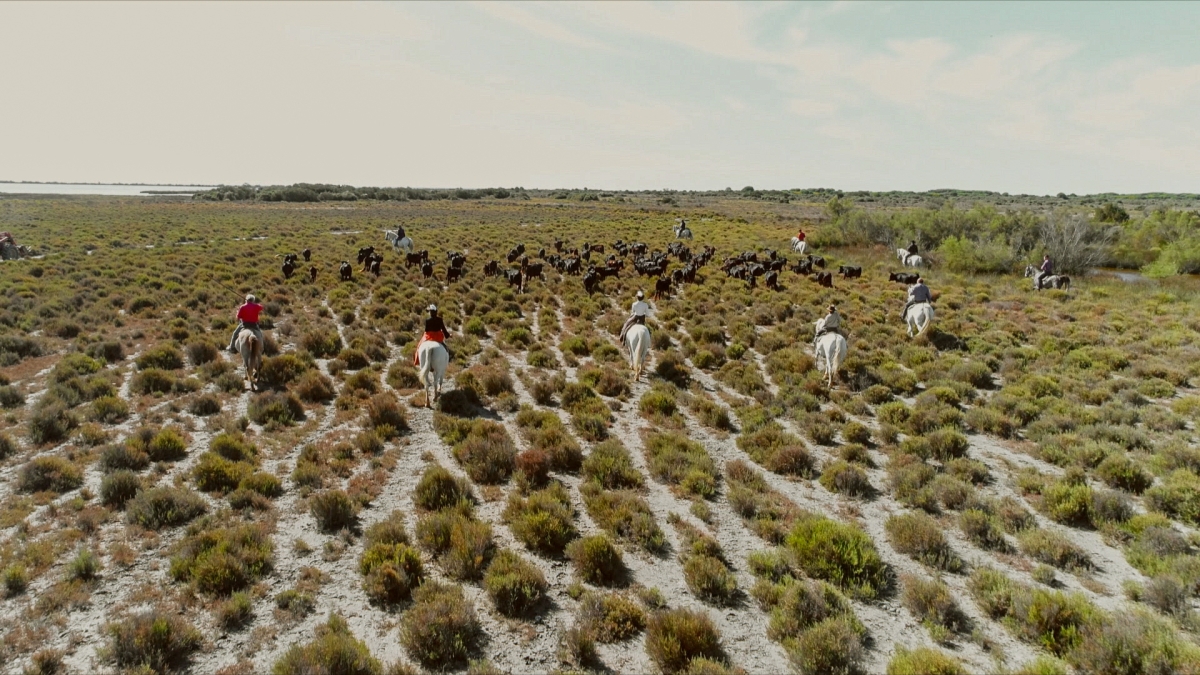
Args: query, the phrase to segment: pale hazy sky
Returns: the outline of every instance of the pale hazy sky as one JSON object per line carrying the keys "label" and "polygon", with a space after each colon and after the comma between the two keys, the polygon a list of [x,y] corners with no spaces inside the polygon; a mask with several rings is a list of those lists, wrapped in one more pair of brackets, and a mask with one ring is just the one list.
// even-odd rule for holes
{"label": "pale hazy sky", "polygon": [[331,182],[370,185],[720,189],[724,187],[882,189],[978,188],[1013,192],[1200,191],[1200,3],[818,3],[814,4],[462,3],[0,3],[0,180],[239,183]]}

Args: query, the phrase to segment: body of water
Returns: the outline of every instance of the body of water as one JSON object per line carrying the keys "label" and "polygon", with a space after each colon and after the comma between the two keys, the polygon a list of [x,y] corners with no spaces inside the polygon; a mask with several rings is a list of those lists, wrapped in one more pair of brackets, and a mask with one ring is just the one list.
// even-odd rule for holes
{"label": "body of water", "polygon": [[0,182],[0,193],[11,194],[81,195],[126,196],[152,196],[151,192],[174,192],[188,194],[210,189],[210,187],[200,186],[146,185],[131,184],[127,185],[96,184],[38,183],[14,183]]}

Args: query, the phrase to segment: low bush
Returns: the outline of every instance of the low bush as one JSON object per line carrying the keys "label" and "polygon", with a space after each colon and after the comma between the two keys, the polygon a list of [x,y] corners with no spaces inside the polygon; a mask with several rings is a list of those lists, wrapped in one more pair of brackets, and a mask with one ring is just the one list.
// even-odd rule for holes
{"label": "low bush", "polygon": [[336,532],[342,529],[353,527],[357,521],[357,504],[343,491],[338,489],[317,493],[310,498],[309,509],[321,530],[325,532]]}
{"label": "low bush", "polygon": [[854,596],[866,599],[875,598],[891,585],[891,571],[879,556],[870,537],[857,526],[814,515],[809,515],[798,519],[786,539],[786,545],[794,560],[795,565],[811,578],[828,581]]}
{"label": "low bush", "polygon": [[413,590],[423,582],[425,574],[419,555],[416,550],[401,542],[374,541],[364,551],[359,561],[359,571],[364,577],[363,588],[371,602],[382,604],[393,604],[409,599]]}
{"label": "low bush", "polygon": [[247,413],[250,420],[258,424],[265,425],[272,423],[287,426],[304,419],[304,409],[298,398],[294,394],[277,392],[263,392],[254,396],[249,403]]}
{"label": "low bush", "polygon": [[145,371],[150,369],[175,370],[183,368],[184,364],[183,356],[175,345],[167,343],[156,346],[145,351],[135,360],[138,370]]}
{"label": "low bush", "polygon": [[205,513],[208,509],[205,500],[199,495],[187,488],[159,487],[138,492],[135,497],[126,503],[126,516],[127,522],[152,530],[156,530],[185,524]]}
{"label": "low bush", "polygon": [[482,576],[491,558],[494,544],[490,524],[475,520],[469,509],[469,504],[460,503],[459,507],[425,515],[419,522],[417,528],[417,538],[421,545],[437,557],[447,575],[458,580],[477,580]]}
{"label": "low bush", "polygon": [[129,406],[125,401],[115,396],[102,396],[92,401],[87,417],[91,420],[106,424],[115,424],[127,419],[129,414]]}
{"label": "low bush", "polygon": [[656,553],[662,550],[666,545],[666,538],[656,522],[653,513],[645,499],[632,490],[606,489],[597,481],[590,481],[583,484],[580,489],[586,508],[593,521],[616,539],[632,543],[649,552]]}
{"label": "low bush", "polygon": [[141,478],[131,470],[118,470],[103,476],[100,487],[100,498],[102,504],[117,509],[121,509],[142,490]]}
{"label": "low bush", "polygon": [[891,544],[896,551],[909,556],[931,567],[955,573],[963,568],[963,562],[952,550],[943,533],[941,525],[930,516],[919,512],[913,512],[889,517],[885,525]]}
{"label": "low bush", "polygon": [[936,641],[942,642],[951,634],[968,632],[970,626],[970,622],[959,606],[948,586],[943,581],[927,579],[913,575],[905,575],[901,577],[902,593],[902,600],[906,608],[929,628]]}
{"label": "low bush", "polygon": [[1021,550],[1035,560],[1058,568],[1073,571],[1092,567],[1090,559],[1086,553],[1066,536],[1051,529],[1028,529],[1017,536]]}
{"label": "low bush", "polygon": [[144,450],[152,461],[160,462],[177,461],[187,456],[187,442],[179,431],[172,427],[166,427],[159,431],[145,446]]}
{"label": "low bush", "polygon": [[785,431],[781,425],[776,422],[769,422],[750,432],[744,433],[737,439],[738,447],[747,453],[752,459],[773,472],[810,478],[814,476],[816,463],[800,439]]}
{"label": "low bush", "polygon": [[410,655],[424,667],[438,669],[462,667],[476,650],[482,631],[471,602],[464,596],[461,588],[431,581],[422,585],[414,594],[414,605],[401,617],[400,640]]}
{"label": "low bush", "polygon": [[620,593],[601,593],[589,592],[580,597],[579,622],[599,643],[613,643],[629,639],[644,630],[646,623],[646,613],[636,601]]}
{"label": "low bush", "polygon": [[336,329],[332,328],[318,328],[302,335],[299,343],[302,349],[307,351],[316,358],[333,358],[342,350],[342,341]]}
{"label": "low bush", "polygon": [[967,671],[958,659],[942,651],[926,647],[919,647],[911,650],[899,646],[889,662],[887,668],[887,675],[967,675]]}
{"label": "low bush", "polygon": [[272,666],[272,675],[307,675],[319,673],[346,675],[383,675],[384,670],[380,662],[372,656],[368,645],[354,636],[345,620],[338,614],[332,613],[326,623],[317,627],[313,641],[302,645],[293,644]]}
{"label": "low bush", "polygon": [[1200,648],[1180,636],[1167,620],[1143,612],[1121,613],[1105,621],[1094,622],[1085,629],[1077,647],[1067,655],[1067,659],[1080,673],[1176,673],[1195,672],[1200,665]]}
{"label": "low bush", "polygon": [[368,402],[366,408],[369,429],[379,430],[388,427],[396,434],[409,430],[407,415],[395,395],[389,392],[374,395]]}
{"label": "low bush", "polygon": [[695,660],[702,659],[723,662],[725,657],[720,642],[720,634],[706,613],[683,609],[660,611],[651,615],[646,630],[645,648],[652,661],[666,674],[686,672]]}
{"label": "low bush", "polygon": [[216,491],[221,492],[227,492],[236,489],[242,481],[253,473],[254,467],[251,463],[239,461],[231,461],[213,452],[205,452],[192,470],[192,475],[197,488],[204,492]]}
{"label": "low bush", "polygon": [[503,425],[486,420],[459,420],[443,415],[435,417],[435,426],[444,441],[451,444],[453,454],[473,480],[485,484],[494,484],[506,481],[514,469],[516,448]]}
{"label": "low bush", "polygon": [[620,550],[604,535],[593,535],[573,541],[565,552],[571,560],[580,579],[589,583],[599,585],[612,585],[621,581],[626,571]]}
{"label": "low bush", "polygon": [[242,592],[236,592],[228,599],[217,606],[215,613],[219,624],[227,630],[234,630],[248,624],[252,617],[252,601],[248,593]]}
{"label": "low bush", "polygon": [[599,484],[605,489],[640,488],[644,481],[642,475],[634,465],[626,448],[617,440],[613,439],[601,443],[595,446],[583,462],[581,471],[584,477]]}
{"label": "low bush", "polygon": [[545,594],[549,586],[540,570],[517,553],[507,550],[503,550],[495,555],[483,578],[483,587],[495,604],[498,611],[507,616],[514,617],[524,615],[536,606]]}
{"label": "low bush", "polygon": [[170,563],[170,574],[174,580],[191,583],[199,593],[224,597],[248,587],[271,571],[273,563],[273,545],[269,529],[264,525],[240,525],[220,528],[214,516],[208,516],[188,527],[188,535],[177,545]]}
{"label": "low bush", "polygon": [[454,476],[450,471],[439,465],[433,464],[426,468],[413,493],[414,502],[418,508],[433,511],[455,506],[464,501],[468,502],[472,500],[470,485],[466,480]]}
{"label": "low bush", "polygon": [[865,471],[856,465],[847,462],[843,460],[838,460],[826,466],[821,475],[820,482],[824,487],[832,492],[843,494],[853,497],[864,498],[871,496],[874,490]]}
{"label": "low bush", "polygon": [[60,442],[66,440],[79,423],[75,415],[59,402],[50,401],[47,405],[39,405],[29,417],[27,427],[27,437],[33,445],[45,445]]}
{"label": "low bush", "polygon": [[1147,490],[1144,495],[1147,506],[1154,510],[1193,525],[1200,524],[1200,477],[1186,469],[1175,469],[1162,483]]}
{"label": "low bush", "polygon": [[188,405],[188,410],[191,414],[202,417],[206,417],[217,414],[221,411],[221,405],[219,400],[215,395],[206,393],[194,398]]}
{"label": "low bush", "polygon": [[976,545],[986,550],[999,551],[1004,551],[1008,550],[1008,544],[998,518],[980,509],[966,509],[959,515],[959,526],[965,536]]}
{"label": "low bush", "polygon": [[150,459],[147,453],[136,447],[127,444],[125,445],[109,445],[101,449],[99,465],[106,472],[124,470],[139,471],[150,465]]}
{"label": "low bush", "polygon": [[719,476],[715,464],[701,445],[680,434],[668,433],[660,433],[647,436],[645,440],[645,452],[649,470],[655,478],[674,487],[681,493],[709,499],[715,498]]}
{"label": "low bush", "polygon": [[31,459],[22,467],[18,476],[17,488],[22,492],[39,492],[48,491],[62,493],[79,488],[83,482],[82,470],[64,457],[43,455]]}
{"label": "low bush", "polygon": [[1092,508],[1093,494],[1091,488],[1084,484],[1076,484],[1060,480],[1049,485],[1043,489],[1041,506],[1048,517],[1057,522],[1070,525],[1090,525],[1092,520]]}
{"label": "low bush", "polygon": [[200,366],[217,360],[220,356],[220,349],[210,341],[201,339],[189,342],[185,347],[185,351],[189,362],[194,366]]}
{"label": "low bush", "polygon": [[293,390],[300,400],[309,403],[323,403],[334,399],[337,394],[332,381],[318,370],[314,369],[306,372],[293,384]]}
{"label": "low bush", "polygon": [[153,610],[108,625],[105,629],[109,639],[109,645],[105,655],[120,668],[132,671],[142,669],[158,673],[172,672],[184,668],[190,655],[201,647],[203,639],[200,633],[185,619],[177,614]]}
{"label": "low bush", "polygon": [[548,488],[530,493],[527,499],[511,493],[503,516],[515,537],[533,550],[547,555],[561,555],[570,541],[576,537],[576,531],[572,521],[574,514],[566,489],[559,483],[553,483]]}

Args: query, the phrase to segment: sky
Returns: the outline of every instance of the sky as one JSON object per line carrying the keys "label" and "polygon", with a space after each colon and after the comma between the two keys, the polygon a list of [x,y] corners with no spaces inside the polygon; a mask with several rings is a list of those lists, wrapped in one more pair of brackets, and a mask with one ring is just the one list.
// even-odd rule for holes
{"label": "sky", "polygon": [[834,188],[849,190],[985,189],[1011,193],[1200,192],[1200,3],[838,2],[813,3],[572,3],[0,2],[0,180],[255,184],[322,182],[381,186],[647,189]]}

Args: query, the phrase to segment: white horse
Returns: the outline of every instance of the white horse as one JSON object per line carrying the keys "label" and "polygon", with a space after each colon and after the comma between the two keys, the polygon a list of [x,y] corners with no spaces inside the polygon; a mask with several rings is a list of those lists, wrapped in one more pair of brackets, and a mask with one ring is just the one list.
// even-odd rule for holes
{"label": "white horse", "polygon": [[897,248],[896,251],[897,258],[903,263],[910,254],[906,248]]}
{"label": "white horse", "polygon": [[418,347],[418,375],[425,388],[427,407],[432,408],[434,403],[440,396],[440,391],[449,361],[449,353],[442,343],[432,340],[427,340]]}
{"label": "white horse", "polygon": [[400,239],[397,239],[397,233],[392,230],[385,230],[385,240],[392,244],[395,251],[404,250],[409,253],[413,252],[414,246],[410,237],[406,236]]}
{"label": "white horse", "polygon": [[1046,288],[1065,289],[1069,289],[1071,281],[1069,276],[1065,275],[1049,275],[1043,278],[1039,287],[1037,276],[1038,271],[1033,265],[1027,265],[1024,276],[1027,278],[1034,278],[1034,290],[1041,290]]}
{"label": "white horse", "polygon": [[792,250],[802,255],[806,253],[807,247],[807,242],[801,240],[797,237],[793,237],[791,240],[791,246]]}
{"label": "white horse", "polygon": [[625,345],[629,351],[631,367],[634,373],[635,381],[639,379],[648,357],[651,342],[649,329],[645,325],[635,324],[630,327],[625,336]]}
{"label": "white horse", "polygon": [[907,325],[907,332],[910,337],[922,334],[932,323],[934,316],[934,310],[931,304],[926,302],[922,302],[914,305],[909,308],[905,316],[905,320]]}
{"label": "white horse", "polygon": [[249,383],[250,391],[256,391],[259,374],[262,364],[264,345],[262,339],[251,330],[244,328],[238,336],[235,346],[242,359],[245,372],[245,380]]}
{"label": "white horse", "polygon": [[910,254],[903,260],[903,266],[922,267],[925,265],[925,261],[920,255]]}
{"label": "white horse", "polygon": [[824,362],[824,371],[828,387],[832,387],[834,375],[838,372],[846,358],[848,350],[847,338],[836,332],[829,332],[817,339],[814,355],[816,359],[818,367]]}

